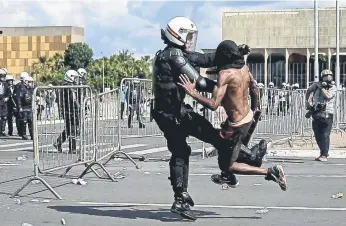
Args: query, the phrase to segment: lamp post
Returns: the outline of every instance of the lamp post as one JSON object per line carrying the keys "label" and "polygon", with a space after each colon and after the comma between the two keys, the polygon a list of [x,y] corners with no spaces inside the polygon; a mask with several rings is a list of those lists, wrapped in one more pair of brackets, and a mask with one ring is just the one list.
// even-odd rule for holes
{"label": "lamp post", "polygon": [[340,51],[339,53],[340,49],[340,13],[339,4],[338,0],[336,0],[336,62],[335,79],[336,85],[339,90],[340,88],[340,55],[339,57]]}
{"label": "lamp post", "polygon": [[102,79],[103,83],[102,81],[103,85],[103,93],[105,90],[105,83],[104,70],[104,66],[105,68],[104,63],[104,59],[103,52],[101,52],[102,56]]}
{"label": "lamp post", "polygon": [[319,68],[318,59],[319,53],[318,55],[319,43],[318,44],[319,38],[318,40],[319,33],[318,12],[318,0],[314,0],[314,45],[315,49],[314,70],[314,81],[317,82],[319,81]]}

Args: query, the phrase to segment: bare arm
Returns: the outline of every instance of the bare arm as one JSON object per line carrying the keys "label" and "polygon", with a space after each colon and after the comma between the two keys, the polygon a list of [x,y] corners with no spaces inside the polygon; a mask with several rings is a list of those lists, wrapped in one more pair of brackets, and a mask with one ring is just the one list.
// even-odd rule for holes
{"label": "bare arm", "polygon": [[220,74],[218,77],[217,83],[215,87],[214,88],[212,95],[212,98],[208,98],[204,97],[197,92],[195,92],[191,93],[191,96],[197,101],[204,106],[214,111],[218,108],[226,92],[228,83],[227,83],[229,78],[228,75],[229,74]]}
{"label": "bare arm", "polygon": [[333,99],[336,95],[336,92],[337,90],[335,86],[333,86],[328,90],[327,90],[323,88],[321,88],[321,91],[323,96],[325,100],[329,101]]}
{"label": "bare arm", "polygon": [[251,110],[254,111],[257,109],[258,105],[258,95],[259,91],[255,81],[251,73],[249,71],[250,79],[249,88],[249,92],[251,100]]}

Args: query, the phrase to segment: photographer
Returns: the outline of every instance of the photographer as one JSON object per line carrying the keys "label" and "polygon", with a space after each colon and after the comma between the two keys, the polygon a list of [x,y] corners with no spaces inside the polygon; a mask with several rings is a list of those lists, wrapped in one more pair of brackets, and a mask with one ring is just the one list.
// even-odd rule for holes
{"label": "photographer", "polygon": [[[320,150],[320,156],[314,160],[326,162],[327,160],[330,144],[330,135],[332,127],[333,122],[334,106],[334,97],[335,99],[337,89],[333,80],[333,73],[327,69],[322,71],[320,77],[320,81],[311,85],[308,89],[306,93],[306,109],[309,110],[305,117],[309,118],[312,116],[313,120],[312,123],[312,127],[314,132],[315,138]],[[310,105],[309,100],[310,94],[313,94],[312,105]]]}

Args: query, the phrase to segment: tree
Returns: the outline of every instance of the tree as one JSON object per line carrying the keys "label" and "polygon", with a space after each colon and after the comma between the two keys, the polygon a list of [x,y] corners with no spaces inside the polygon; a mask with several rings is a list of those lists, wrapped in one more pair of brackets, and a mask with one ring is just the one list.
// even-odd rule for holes
{"label": "tree", "polygon": [[87,68],[92,61],[93,53],[92,49],[85,43],[71,43],[73,44],[69,44],[69,45],[65,52],[64,57],[64,64],[66,68],[70,68],[74,70],[76,70],[80,68]]}

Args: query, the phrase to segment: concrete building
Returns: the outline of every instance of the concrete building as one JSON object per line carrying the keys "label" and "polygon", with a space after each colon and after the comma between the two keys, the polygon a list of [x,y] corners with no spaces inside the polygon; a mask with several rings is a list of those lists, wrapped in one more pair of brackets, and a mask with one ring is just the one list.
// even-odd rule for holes
{"label": "concrete building", "polygon": [[[250,68],[255,74],[257,80],[266,84],[273,80],[278,86],[281,82],[300,83],[302,87],[306,87],[313,76],[313,62],[309,63],[310,59],[314,52],[314,9],[293,9],[289,10],[253,11],[226,11],[222,13],[222,40],[232,39],[238,44],[247,43],[251,48],[251,54],[245,57]],[[319,10],[319,54],[325,55],[325,64],[321,64],[320,69],[329,68],[333,68],[333,55],[336,51],[336,8],[324,8]],[[340,52],[346,52],[346,19],[345,8],[340,8]],[[345,63],[341,69],[341,74],[346,73]],[[215,49],[204,49],[203,52],[211,52]]]}
{"label": "concrete building", "polygon": [[51,57],[58,53],[63,53],[70,43],[84,42],[84,28],[67,26],[53,26],[51,27],[8,27],[0,28],[0,68],[4,67],[8,69],[10,74],[16,75],[21,72],[24,71],[30,72],[32,64],[40,57],[43,56]]}

